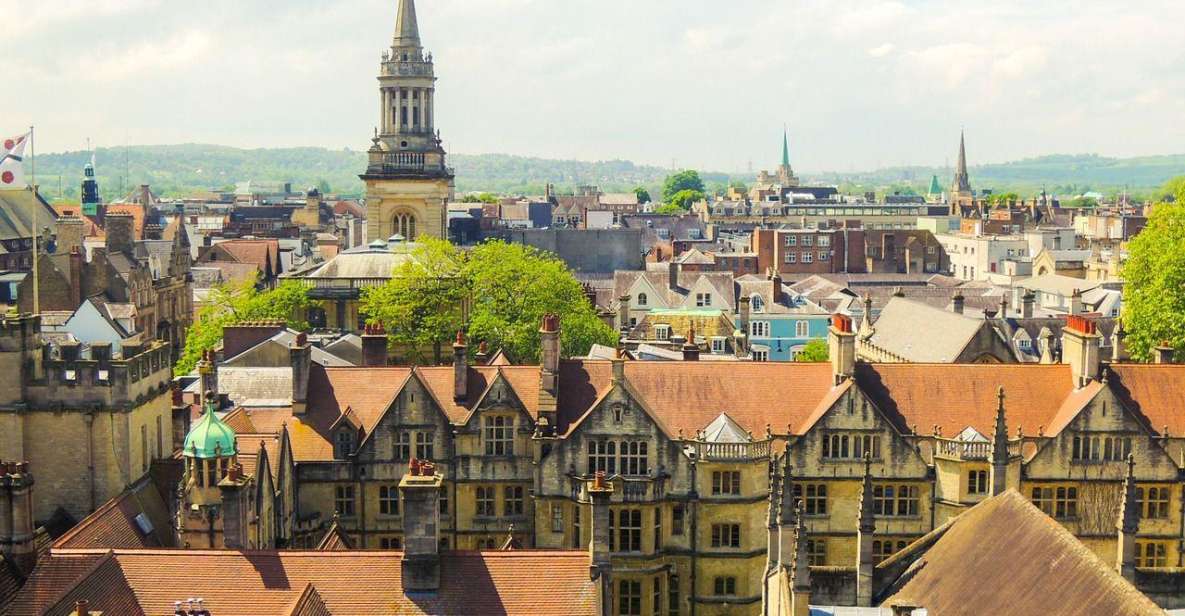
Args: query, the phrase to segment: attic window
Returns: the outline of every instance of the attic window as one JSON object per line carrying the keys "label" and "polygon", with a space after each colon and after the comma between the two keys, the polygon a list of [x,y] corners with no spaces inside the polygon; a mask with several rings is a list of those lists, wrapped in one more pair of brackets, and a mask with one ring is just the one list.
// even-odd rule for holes
{"label": "attic window", "polygon": [[764,312],[764,302],[759,295],[753,295],[751,298],[751,307],[753,312],[759,313]]}
{"label": "attic window", "polygon": [[670,326],[665,324],[661,325],[655,325],[655,339],[659,341],[666,341],[670,339],[670,335],[671,331]]}
{"label": "attic window", "polygon": [[334,456],[338,459],[345,459],[354,452],[354,435],[347,429],[338,432],[335,438],[335,447]]}

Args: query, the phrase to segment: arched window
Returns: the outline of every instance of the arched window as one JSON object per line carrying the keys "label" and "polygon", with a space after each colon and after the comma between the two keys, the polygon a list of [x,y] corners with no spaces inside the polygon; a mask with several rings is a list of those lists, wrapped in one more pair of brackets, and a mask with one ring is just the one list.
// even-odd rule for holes
{"label": "arched window", "polygon": [[753,295],[751,298],[751,308],[753,312],[760,313],[764,311],[764,303],[760,295]]}
{"label": "arched window", "polygon": [[638,293],[638,306],[648,306],[648,298],[647,294],[643,293]]}
{"label": "arched window", "polygon": [[406,241],[410,242],[415,240],[417,233],[417,224],[416,217],[411,214],[397,214],[394,219],[394,232],[404,237]]}

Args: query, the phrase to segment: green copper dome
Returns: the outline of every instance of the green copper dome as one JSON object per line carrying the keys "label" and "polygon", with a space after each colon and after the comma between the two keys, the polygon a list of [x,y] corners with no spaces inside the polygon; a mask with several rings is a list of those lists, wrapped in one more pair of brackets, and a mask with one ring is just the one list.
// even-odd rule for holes
{"label": "green copper dome", "polygon": [[235,447],[236,435],[234,431],[218,417],[212,406],[207,406],[204,414],[192,428],[185,438],[183,453],[187,457],[206,459],[221,457],[231,457],[237,454]]}

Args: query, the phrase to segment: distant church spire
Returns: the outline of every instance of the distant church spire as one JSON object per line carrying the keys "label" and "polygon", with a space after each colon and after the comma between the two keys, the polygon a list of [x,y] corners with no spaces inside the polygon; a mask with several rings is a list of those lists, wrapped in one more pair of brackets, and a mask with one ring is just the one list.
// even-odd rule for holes
{"label": "distant church spire", "polygon": [[788,143],[788,131],[784,127],[783,142],[782,161],[781,165],[788,167],[790,166],[790,159]]}
{"label": "distant church spire", "polygon": [[399,0],[399,7],[393,43],[393,47],[420,47],[420,40],[414,0]]}
{"label": "distant church spire", "polygon": [[961,130],[960,139],[960,143],[957,166],[955,176],[955,192],[962,193],[971,193],[967,164],[965,146],[965,135]]}

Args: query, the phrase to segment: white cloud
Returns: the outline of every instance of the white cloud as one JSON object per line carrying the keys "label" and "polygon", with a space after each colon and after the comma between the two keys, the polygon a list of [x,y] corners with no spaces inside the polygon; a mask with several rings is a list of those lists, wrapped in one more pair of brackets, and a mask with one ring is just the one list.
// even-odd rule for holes
{"label": "white cloud", "polygon": [[[776,162],[782,123],[790,123],[796,169],[858,168],[903,163],[940,163],[951,156],[959,125],[966,124],[976,161],[1003,160],[1056,150],[1127,154],[1181,150],[1185,129],[1179,119],[1185,106],[1185,42],[1176,30],[1185,19],[1185,4],[1175,0],[1144,0],[1137,6],[1087,0],[1072,7],[1050,0],[943,0],[731,0],[723,11],[719,0],[420,0],[418,8],[424,43],[437,55],[439,124],[450,149],[468,152],[493,151],[590,159],[623,158],[667,165],[672,157],[716,168],[764,167]],[[207,0],[199,12],[192,4],[154,0],[10,0],[24,5],[4,26],[17,37],[0,41],[8,78],[21,84],[23,94],[8,102],[5,122],[46,126],[39,150],[73,148],[88,135],[103,143],[208,141],[247,146],[313,145],[364,147],[375,119],[375,71],[394,24],[395,0]],[[313,95],[277,97],[295,88]]]}

